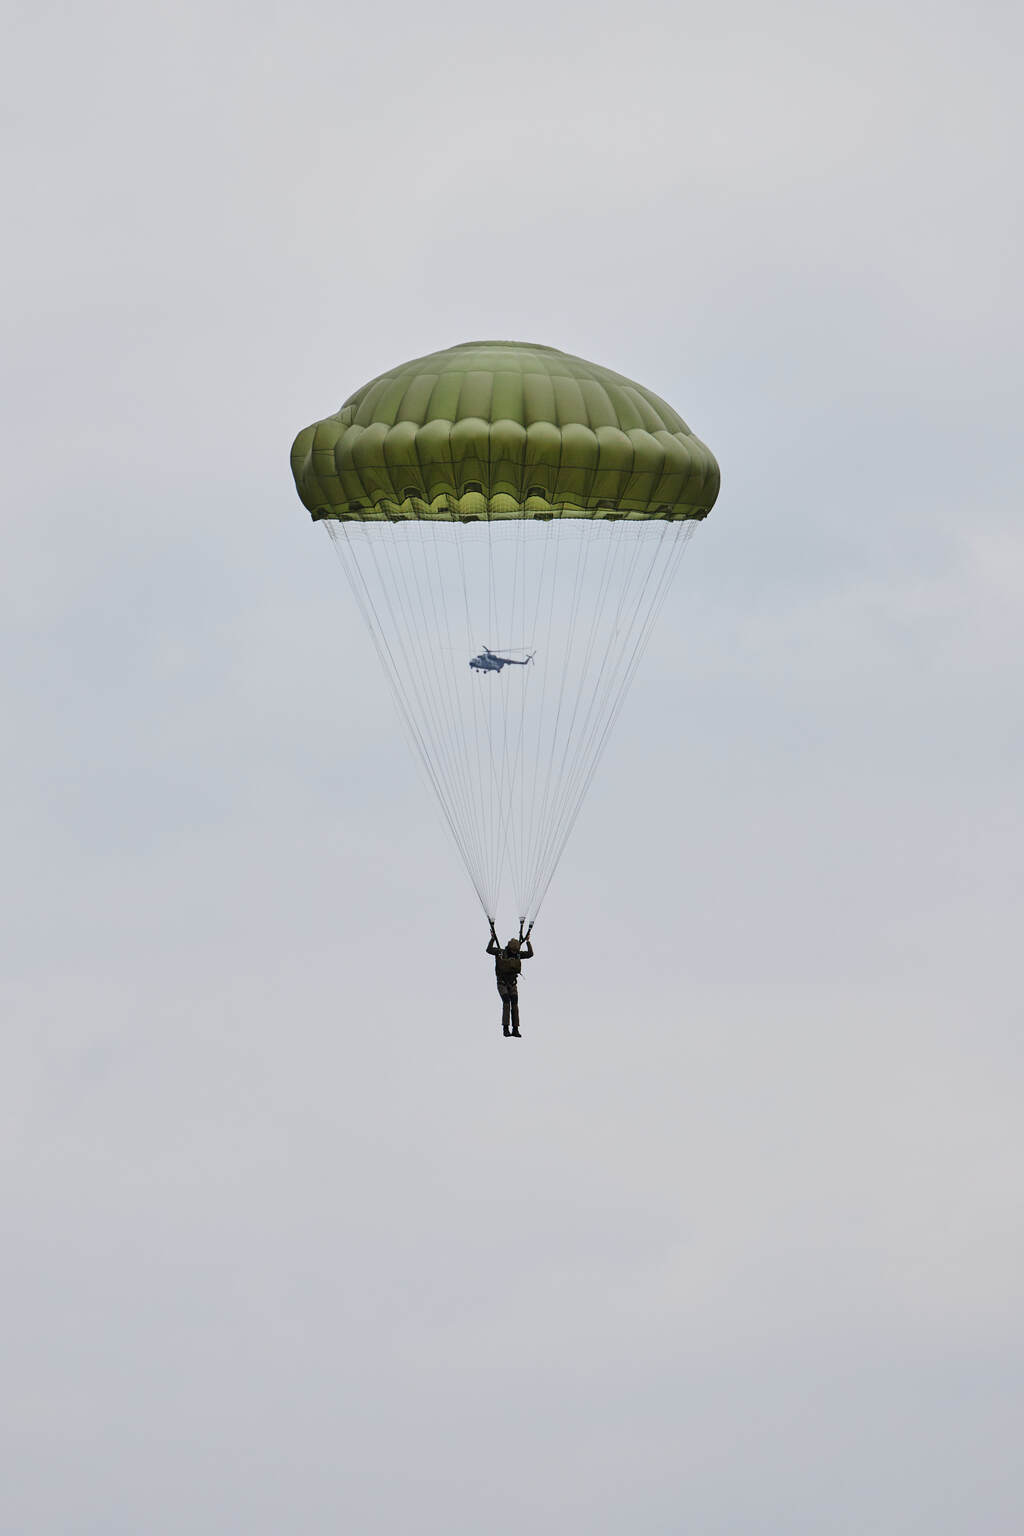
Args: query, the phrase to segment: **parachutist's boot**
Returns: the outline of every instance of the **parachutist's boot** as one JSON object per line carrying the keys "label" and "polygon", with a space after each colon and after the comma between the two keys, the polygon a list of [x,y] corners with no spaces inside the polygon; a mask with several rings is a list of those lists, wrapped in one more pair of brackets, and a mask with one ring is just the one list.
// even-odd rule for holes
{"label": "parachutist's boot", "polygon": [[516,1027],[511,1030],[511,1036],[515,1038],[521,1038],[520,1030]]}

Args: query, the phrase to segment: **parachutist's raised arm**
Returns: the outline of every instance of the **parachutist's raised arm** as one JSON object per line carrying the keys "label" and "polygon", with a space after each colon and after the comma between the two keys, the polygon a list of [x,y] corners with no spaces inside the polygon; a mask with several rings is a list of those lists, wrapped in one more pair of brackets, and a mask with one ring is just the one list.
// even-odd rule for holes
{"label": "parachutist's raised arm", "polygon": [[533,957],[534,953],[531,938],[533,923],[531,922],[525,933],[520,954],[520,959],[529,959]]}
{"label": "parachutist's raised arm", "polygon": [[490,955],[497,955],[500,949],[494,922],[493,918],[488,918],[490,930],[490,941],[485,952]]}

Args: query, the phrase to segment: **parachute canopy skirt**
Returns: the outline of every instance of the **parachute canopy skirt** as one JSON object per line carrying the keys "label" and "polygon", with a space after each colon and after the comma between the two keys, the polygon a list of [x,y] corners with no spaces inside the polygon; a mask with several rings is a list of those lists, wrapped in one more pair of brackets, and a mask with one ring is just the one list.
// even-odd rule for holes
{"label": "parachute canopy skirt", "polygon": [[301,502],[332,536],[406,725],[487,916],[494,917],[507,890],[522,920],[536,917],[691,532],[716,502],[720,476],[713,455],[669,405],[645,388],[603,367],[545,346],[497,341],[466,343],[390,369],[350,396],[338,412],[300,431],[292,450],[292,469]]}

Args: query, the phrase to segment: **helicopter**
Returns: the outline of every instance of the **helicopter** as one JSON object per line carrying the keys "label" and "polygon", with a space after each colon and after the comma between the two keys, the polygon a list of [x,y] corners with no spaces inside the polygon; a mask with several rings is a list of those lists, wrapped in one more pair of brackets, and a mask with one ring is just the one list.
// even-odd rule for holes
{"label": "helicopter", "polygon": [[518,660],[497,654],[488,647],[484,647],[480,654],[470,660],[469,664],[470,668],[482,672],[500,672],[504,666],[512,665],[519,666],[525,666],[532,660],[535,653],[530,653],[522,660]]}

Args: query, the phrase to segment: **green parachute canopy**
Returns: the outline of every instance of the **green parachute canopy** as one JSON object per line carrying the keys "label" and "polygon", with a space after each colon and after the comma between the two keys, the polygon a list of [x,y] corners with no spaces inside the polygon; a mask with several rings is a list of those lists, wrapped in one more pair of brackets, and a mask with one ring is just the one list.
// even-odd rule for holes
{"label": "green parachute canopy", "polygon": [[704,519],[718,495],[720,476],[715,457],[668,404],[649,390],[608,369],[546,346],[505,341],[468,342],[392,368],[352,394],[337,413],[300,431],[292,450],[292,468],[300,498],[315,520],[364,521],[479,521],[565,518],[695,520]]}

